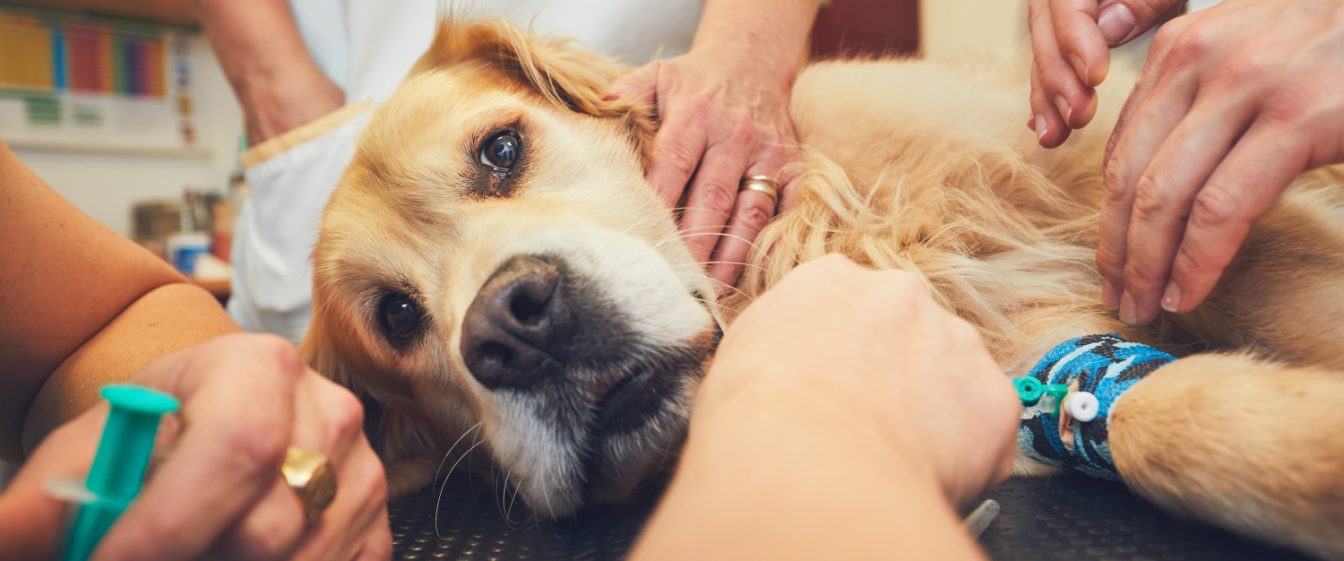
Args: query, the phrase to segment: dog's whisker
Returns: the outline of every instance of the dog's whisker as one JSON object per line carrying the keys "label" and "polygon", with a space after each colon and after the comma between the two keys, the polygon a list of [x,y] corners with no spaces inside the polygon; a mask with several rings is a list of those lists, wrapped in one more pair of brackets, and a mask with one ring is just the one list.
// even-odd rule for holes
{"label": "dog's whisker", "polygon": [[732,291],[746,298],[750,297],[747,293],[736,287],[731,284],[722,281],[717,279],[709,278],[712,282],[727,288]]}
{"label": "dog's whisker", "polygon": [[[515,491],[506,508],[505,515],[506,521],[511,521],[511,515],[512,511],[520,490],[520,486],[515,486]],[[524,519],[523,523],[527,522]]]}
{"label": "dog's whisker", "polygon": [[548,513],[550,514],[551,518],[555,518],[555,511],[554,507],[551,502],[550,493],[547,489],[543,488],[542,491],[542,495],[543,501],[546,505]]}
{"label": "dog's whisker", "polygon": [[447,538],[439,531],[439,516],[443,495],[447,487],[446,480],[455,470],[462,460],[469,456],[474,449],[486,441],[482,439],[478,441],[466,450],[463,454],[452,466],[445,477],[445,484],[441,486],[435,501],[435,515],[434,526],[436,535],[441,539]]}
{"label": "dog's whisker", "polygon": [[632,224],[622,231],[623,235],[631,232],[648,224],[663,220],[664,217],[656,215],[650,215],[648,216],[643,216],[637,221]]}
{"label": "dog's whisker", "polygon": [[735,265],[758,270],[765,272],[766,270],[764,267],[751,263],[740,261],[716,260],[704,261],[704,265]]}
{"label": "dog's whisker", "polygon": [[680,237],[684,239],[687,238],[710,237],[719,237],[739,240],[746,243],[750,247],[754,253],[763,254],[764,250],[752,240],[734,234],[730,234],[722,232],[709,232],[707,233],[683,233]]}
{"label": "dog's whisker", "polygon": [[[436,469],[433,481],[434,485],[438,486],[438,477],[441,470],[447,459],[458,445],[467,435],[481,427],[483,424],[483,420],[465,430],[451,446],[448,449],[445,453],[440,463]],[[446,477],[445,479],[445,486],[446,484]]]}
{"label": "dog's whisker", "polygon": [[498,504],[501,515],[504,517],[506,523],[512,525],[508,509],[506,509],[506,505],[507,501],[509,484],[512,470],[508,470],[504,476],[504,482],[502,486]]}
{"label": "dog's whisker", "polygon": [[656,250],[664,245],[677,241],[681,241],[682,237],[679,235],[671,235],[673,236],[666,237],[650,244],[651,249]]}

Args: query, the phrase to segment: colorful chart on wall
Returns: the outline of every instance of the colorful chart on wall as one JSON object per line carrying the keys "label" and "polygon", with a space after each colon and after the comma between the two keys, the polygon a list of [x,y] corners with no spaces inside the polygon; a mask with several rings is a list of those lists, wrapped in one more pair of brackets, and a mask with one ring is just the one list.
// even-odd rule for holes
{"label": "colorful chart on wall", "polygon": [[163,26],[39,11],[0,8],[0,138],[13,145],[83,150],[135,150],[190,151],[197,145],[197,120],[193,110],[193,81],[188,32]]}

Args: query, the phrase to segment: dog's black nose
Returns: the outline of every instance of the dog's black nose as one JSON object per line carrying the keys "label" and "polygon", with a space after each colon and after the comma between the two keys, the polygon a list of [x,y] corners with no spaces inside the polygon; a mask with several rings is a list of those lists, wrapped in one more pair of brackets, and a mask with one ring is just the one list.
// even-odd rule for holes
{"label": "dog's black nose", "polygon": [[515,256],[504,263],[484,284],[465,314],[461,342],[462,355],[471,375],[487,388],[524,388],[532,384],[545,372],[560,367],[554,351],[572,333],[572,316],[564,299],[564,288],[561,276],[555,265],[533,256]]}

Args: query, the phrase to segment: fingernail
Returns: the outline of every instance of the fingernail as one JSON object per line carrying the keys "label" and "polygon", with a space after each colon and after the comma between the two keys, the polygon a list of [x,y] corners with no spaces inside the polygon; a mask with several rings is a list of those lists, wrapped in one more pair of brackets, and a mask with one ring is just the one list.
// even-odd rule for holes
{"label": "fingernail", "polygon": [[1122,296],[1120,301],[1119,314],[1121,320],[1128,325],[1137,325],[1137,309],[1134,300],[1127,290]]}
{"label": "fingernail", "polygon": [[620,95],[613,93],[609,93],[601,97],[602,101],[612,101],[618,99]]}
{"label": "fingernail", "polygon": [[1039,114],[1035,116],[1035,125],[1034,129],[1038,137],[1038,141],[1042,141],[1048,132],[1044,116]]}
{"label": "fingernail", "polygon": [[1035,131],[1036,129],[1035,120],[1034,116],[1028,118],[1026,125],[1029,129]]}
{"label": "fingernail", "polygon": [[1066,125],[1070,125],[1072,109],[1065,99],[1061,96],[1056,96],[1054,100],[1056,105],[1064,119]]}
{"label": "fingernail", "polygon": [[1115,287],[1109,280],[1102,279],[1102,294],[1103,304],[1106,309],[1113,311],[1117,309],[1119,305],[1119,296]]}
{"label": "fingernail", "polygon": [[1166,311],[1172,313],[1178,313],[1181,301],[1181,290],[1175,282],[1170,282],[1166,288],[1161,303],[1161,307]]}
{"label": "fingernail", "polygon": [[1070,54],[1069,57],[1072,64],[1080,79],[1084,82],[1087,83],[1089,78],[1088,73],[1088,66],[1075,54]]}
{"label": "fingernail", "polygon": [[1116,46],[1128,38],[1135,30],[1137,23],[1135,15],[1128,7],[1121,3],[1115,3],[1103,9],[1098,17],[1098,25],[1105,39],[1110,46]]}

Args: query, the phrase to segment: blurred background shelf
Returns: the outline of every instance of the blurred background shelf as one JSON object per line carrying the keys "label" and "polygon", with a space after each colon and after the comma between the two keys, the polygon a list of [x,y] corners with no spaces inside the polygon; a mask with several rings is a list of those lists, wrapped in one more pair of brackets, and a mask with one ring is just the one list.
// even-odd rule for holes
{"label": "blurred background shelf", "polygon": [[65,141],[49,141],[24,139],[6,141],[10,149],[75,153],[87,153],[104,155],[157,158],[210,159],[214,154],[210,149],[203,147],[191,147],[179,148],[122,146],[92,143],[73,143]]}
{"label": "blurred background shelf", "polygon": [[60,10],[89,14],[124,18],[195,27],[199,24],[190,0],[1,0],[0,5],[14,5],[38,8]]}

